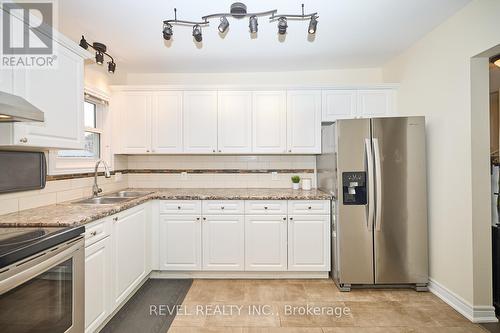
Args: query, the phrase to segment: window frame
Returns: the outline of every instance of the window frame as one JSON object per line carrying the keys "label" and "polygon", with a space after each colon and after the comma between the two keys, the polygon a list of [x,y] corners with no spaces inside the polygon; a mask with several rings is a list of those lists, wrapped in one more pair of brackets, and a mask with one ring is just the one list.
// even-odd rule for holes
{"label": "window frame", "polygon": [[[109,98],[106,94],[93,89],[85,88],[85,96],[84,101],[89,102],[95,105],[95,127],[84,127],[84,132],[87,132],[99,134],[99,157],[64,157],[58,155],[58,150],[53,150],[49,151],[48,157],[49,175],[81,173],[94,172],[96,162],[100,159],[106,159],[104,153],[106,132],[105,115],[108,111]],[[82,122],[84,125],[84,112],[82,106]],[[99,169],[99,170],[103,169],[102,164]]]}

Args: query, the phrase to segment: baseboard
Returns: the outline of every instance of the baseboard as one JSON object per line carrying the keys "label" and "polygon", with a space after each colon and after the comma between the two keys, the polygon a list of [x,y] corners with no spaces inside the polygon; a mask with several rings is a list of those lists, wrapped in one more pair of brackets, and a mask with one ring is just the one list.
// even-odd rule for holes
{"label": "baseboard", "polygon": [[181,278],[191,278],[214,279],[324,279],[328,278],[328,272],[252,272],[248,271],[234,272],[226,271],[222,272],[214,271],[153,271],[151,274],[151,278],[170,278],[174,279]]}
{"label": "baseboard", "polygon": [[433,279],[429,279],[429,290],[473,323],[484,323],[499,322],[495,314],[495,310],[493,306],[472,306],[471,304],[455,293],[451,291]]}

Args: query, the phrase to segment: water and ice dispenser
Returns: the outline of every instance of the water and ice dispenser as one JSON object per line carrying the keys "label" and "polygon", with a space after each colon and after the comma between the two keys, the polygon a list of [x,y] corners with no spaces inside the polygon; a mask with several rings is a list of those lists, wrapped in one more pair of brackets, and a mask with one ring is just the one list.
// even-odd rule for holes
{"label": "water and ice dispenser", "polygon": [[343,194],[343,205],[366,205],[367,203],[366,172],[342,172]]}

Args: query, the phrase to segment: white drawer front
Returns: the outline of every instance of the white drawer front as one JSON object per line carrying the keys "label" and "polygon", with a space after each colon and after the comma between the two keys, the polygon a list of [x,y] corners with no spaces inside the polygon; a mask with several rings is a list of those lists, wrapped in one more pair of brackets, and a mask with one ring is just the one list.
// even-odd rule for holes
{"label": "white drawer front", "polygon": [[197,215],[201,214],[201,200],[164,200],[160,202],[160,214],[184,214]]}
{"label": "white drawer front", "polygon": [[256,215],[280,215],[287,214],[287,201],[277,200],[268,201],[262,200],[256,200],[252,201],[245,201],[245,213],[251,215],[249,214]]}
{"label": "white drawer front", "polygon": [[111,228],[111,218],[112,217],[97,221],[85,226],[85,233],[84,237],[85,239],[85,246],[89,246],[102,239],[106,237],[110,234]]}
{"label": "white drawer front", "polygon": [[244,214],[244,201],[234,200],[208,200],[202,202],[202,209],[203,215],[210,215],[214,214],[221,215],[219,214],[229,215],[233,215]]}
{"label": "white drawer front", "polygon": [[330,200],[289,200],[288,203],[288,215],[304,215],[330,214]]}

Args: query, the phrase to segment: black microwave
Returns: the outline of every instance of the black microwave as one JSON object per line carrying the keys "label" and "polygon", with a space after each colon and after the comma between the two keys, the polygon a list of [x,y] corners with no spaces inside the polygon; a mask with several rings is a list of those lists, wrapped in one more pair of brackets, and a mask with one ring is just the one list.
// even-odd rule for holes
{"label": "black microwave", "polygon": [[41,189],[45,188],[47,170],[45,154],[41,152],[0,151],[0,193],[5,193]]}

